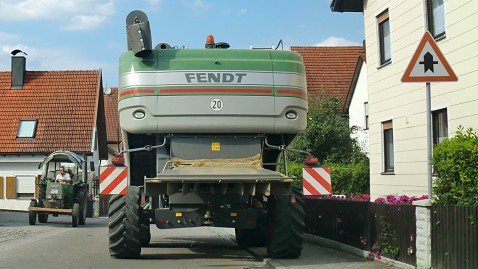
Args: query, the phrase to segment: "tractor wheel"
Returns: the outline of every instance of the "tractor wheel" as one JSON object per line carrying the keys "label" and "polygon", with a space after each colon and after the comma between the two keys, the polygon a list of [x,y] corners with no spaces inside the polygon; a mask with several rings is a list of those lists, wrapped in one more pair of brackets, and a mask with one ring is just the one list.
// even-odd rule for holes
{"label": "tractor wheel", "polygon": [[72,225],[73,227],[77,227],[78,226],[78,222],[80,217],[80,205],[79,203],[75,203],[73,206],[72,213]]}
{"label": "tractor wheel", "polygon": [[151,238],[150,228],[150,224],[148,216],[146,214],[142,213],[141,217],[140,236],[140,243],[142,247],[146,247],[149,246]]}
{"label": "tractor wheel", "polygon": [[304,216],[303,204],[304,204],[302,195],[297,189],[293,189],[292,195],[276,195],[271,197],[268,203],[268,233],[267,251],[270,258],[296,258],[300,256],[303,246]]}
{"label": "tractor wheel", "polygon": [[140,219],[141,213],[139,189],[137,186],[129,186],[127,195],[111,195],[109,202],[109,213],[108,211],[109,220],[108,224],[109,228],[109,246],[110,256],[121,259],[128,258],[136,258],[140,256],[141,250],[140,234],[141,224]]}
{"label": "tractor wheel", "polygon": [[[36,219],[37,215],[36,211],[34,211],[30,210],[29,213],[29,224],[31,225],[35,225],[36,223]],[[35,207],[37,206],[37,202],[34,200],[33,199],[30,203],[30,207]]]}
{"label": "tractor wheel", "polygon": [[48,221],[48,214],[44,213],[39,213],[38,216],[38,222],[41,223],[47,223]]}
{"label": "tractor wheel", "polygon": [[255,228],[251,229],[243,229],[235,228],[235,235],[237,244],[242,248],[255,247],[261,247],[266,246],[266,230],[267,216],[264,212],[259,212],[257,224]]}
{"label": "tractor wheel", "polygon": [[82,201],[82,205],[81,203],[80,210],[79,219],[78,221],[79,225],[85,225],[86,221],[87,209],[87,198],[85,195]]}

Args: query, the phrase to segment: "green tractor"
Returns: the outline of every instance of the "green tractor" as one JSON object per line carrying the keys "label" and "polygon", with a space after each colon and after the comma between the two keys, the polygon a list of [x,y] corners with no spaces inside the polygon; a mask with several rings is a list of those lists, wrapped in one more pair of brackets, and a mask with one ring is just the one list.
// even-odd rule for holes
{"label": "green tractor", "polygon": [[[39,169],[42,168],[42,175],[38,182],[39,192],[38,199],[32,199],[30,203],[29,212],[29,225],[35,225],[37,217],[39,223],[47,223],[50,214],[56,217],[59,215],[72,215],[72,226],[84,225],[86,221],[88,194],[88,177],[87,164],[84,159],[72,152],[66,151],[55,151],[46,157],[43,162],[39,164]],[[68,175],[68,180],[61,180],[60,169],[64,170]]]}

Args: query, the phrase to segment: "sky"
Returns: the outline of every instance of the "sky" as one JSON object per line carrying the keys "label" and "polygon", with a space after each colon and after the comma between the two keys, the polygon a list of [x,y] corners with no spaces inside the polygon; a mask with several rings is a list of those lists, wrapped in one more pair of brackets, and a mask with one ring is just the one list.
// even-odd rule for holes
{"label": "sky", "polygon": [[132,10],[141,10],[148,16],[151,26],[153,46],[162,42],[181,48],[203,48],[208,34],[213,34],[216,42],[228,42],[232,48],[247,49],[251,47],[274,47],[282,40],[284,49],[294,46],[326,46],[361,45],[364,38],[363,13],[339,13],[330,11],[330,0],[144,0],[0,0],[0,71],[9,71],[11,67],[11,51],[19,49],[27,53],[27,70],[33,71],[72,70],[96,70],[101,68],[103,73],[103,86],[118,87],[118,58],[126,49],[126,17]]}

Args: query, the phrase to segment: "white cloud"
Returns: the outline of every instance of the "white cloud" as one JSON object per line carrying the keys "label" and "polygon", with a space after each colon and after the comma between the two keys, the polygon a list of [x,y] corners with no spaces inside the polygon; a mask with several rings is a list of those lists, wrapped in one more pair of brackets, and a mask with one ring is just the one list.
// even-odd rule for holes
{"label": "white cloud", "polygon": [[202,0],[182,0],[181,3],[185,6],[193,10],[194,10],[195,13],[199,14],[203,14],[211,7]]}
{"label": "white cloud", "polygon": [[155,6],[159,4],[161,4],[159,3],[163,1],[161,0],[149,0],[150,4],[154,6]]}
{"label": "white cloud", "polygon": [[241,9],[237,12],[240,14],[247,13],[247,9]]}
{"label": "white cloud", "polygon": [[8,33],[4,32],[0,32],[0,44],[4,44],[7,43],[14,42],[19,39],[18,35]]}
{"label": "white cloud", "polygon": [[7,22],[18,21],[47,20],[63,25],[62,29],[71,30],[83,30],[98,27],[101,23],[107,19],[113,14],[114,4],[114,0],[26,0],[0,0],[0,21],[9,21]]}
{"label": "white cloud", "polygon": [[354,41],[351,41],[341,37],[336,37],[333,36],[329,37],[323,41],[315,45],[316,46],[360,46],[363,45],[359,43]]}

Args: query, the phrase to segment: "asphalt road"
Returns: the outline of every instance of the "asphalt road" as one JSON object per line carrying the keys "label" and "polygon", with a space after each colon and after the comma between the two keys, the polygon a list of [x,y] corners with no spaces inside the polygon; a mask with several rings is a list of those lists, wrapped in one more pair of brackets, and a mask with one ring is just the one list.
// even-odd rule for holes
{"label": "asphalt road", "polygon": [[233,229],[206,227],[183,229],[161,230],[151,227],[152,238],[150,247],[143,248],[139,259],[120,260],[109,257],[107,218],[87,219],[86,225],[75,228],[71,227],[71,216],[50,217],[47,224],[37,224],[33,226],[28,224],[28,214],[24,212],[10,212],[0,211],[0,269],[45,268],[59,268],[64,269],[87,268],[115,269],[128,268],[228,268],[288,268],[351,269],[390,268],[389,266],[316,245],[305,243],[302,255],[299,259],[267,259],[266,248],[255,248],[247,250],[239,248],[235,242]]}
{"label": "asphalt road", "polygon": [[59,268],[63,269],[84,268],[113,268],[117,269],[124,268],[251,268],[265,267],[264,257],[258,257],[245,250],[238,248],[229,229],[204,227],[189,229],[163,230],[151,228],[152,236],[151,247],[142,248],[141,259],[121,260],[111,258],[108,249],[107,218],[87,219],[86,225],[75,228],[71,228],[71,216],[60,216],[56,218],[50,216],[49,223],[30,226],[28,222],[28,214],[16,212],[0,212],[0,268]]}

